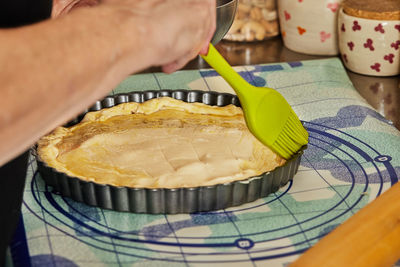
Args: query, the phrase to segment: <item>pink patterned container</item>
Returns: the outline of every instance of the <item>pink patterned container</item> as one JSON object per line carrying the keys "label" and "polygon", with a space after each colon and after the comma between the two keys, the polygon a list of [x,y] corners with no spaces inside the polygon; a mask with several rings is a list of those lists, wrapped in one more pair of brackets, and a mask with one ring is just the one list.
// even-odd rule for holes
{"label": "pink patterned container", "polygon": [[339,41],[339,49],[344,63],[347,68],[357,73],[375,76],[391,76],[400,74],[400,20],[379,20],[362,18],[351,16],[343,12],[340,8],[338,21]]}
{"label": "pink patterned container", "polygon": [[278,0],[278,8],[282,38],[285,46],[291,50],[302,53],[316,55],[334,55],[338,54],[337,33],[337,15],[340,5],[341,0]]}

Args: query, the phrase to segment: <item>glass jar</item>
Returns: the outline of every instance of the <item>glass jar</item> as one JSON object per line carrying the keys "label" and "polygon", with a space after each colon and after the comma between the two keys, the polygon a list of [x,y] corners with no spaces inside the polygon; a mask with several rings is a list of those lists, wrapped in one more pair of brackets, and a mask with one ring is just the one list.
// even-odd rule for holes
{"label": "glass jar", "polygon": [[259,41],[278,35],[279,33],[278,17],[276,5],[276,0],[239,0],[234,21],[228,32],[224,37],[225,40],[244,42]]}

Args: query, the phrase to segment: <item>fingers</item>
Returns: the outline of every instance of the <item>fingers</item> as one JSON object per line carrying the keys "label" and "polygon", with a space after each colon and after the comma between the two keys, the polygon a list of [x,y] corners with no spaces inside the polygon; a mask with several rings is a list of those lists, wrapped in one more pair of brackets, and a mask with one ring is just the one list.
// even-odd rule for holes
{"label": "fingers", "polygon": [[68,12],[78,0],[53,0],[52,13],[51,15],[53,19],[54,18],[64,14]]}
{"label": "fingers", "polygon": [[202,34],[194,35],[190,41],[189,37],[178,41],[193,43],[187,47],[190,52],[182,53],[172,61],[166,64],[162,65],[162,70],[167,73],[171,73],[185,66],[189,61],[197,56],[197,55],[202,54],[204,55],[208,53],[209,44],[214,34],[216,27],[216,4],[215,0],[207,0],[208,4],[207,7],[203,6],[203,7],[208,9],[205,13],[208,15],[201,17],[197,22],[191,22],[197,24],[195,28],[190,28],[194,30],[196,29]]}
{"label": "fingers", "polygon": [[170,74],[178,70],[179,68],[178,69],[177,64],[176,62],[172,62],[172,63],[167,64],[161,67],[162,71],[167,74]]}
{"label": "fingers", "polygon": [[73,9],[78,7],[91,6],[97,5],[99,2],[99,0],[53,0],[52,17],[53,18],[55,18],[68,13]]}
{"label": "fingers", "polygon": [[162,71],[168,74],[172,73],[184,67],[189,61],[197,56],[197,53],[190,53],[170,63],[166,64],[162,66]]}
{"label": "fingers", "polygon": [[[126,54],[125,58],[132,57],[131,62],[136,62],[146,66],[161,66],[164,72],[169,73],[173,72],[183,67],[189,61],[199,55],[199,53],[206,54],[208,50],[209,43],[214,34],[216,26],[216,0],[148,0],[144,1],[132,0],[99,0],[101,10],[111,10],[116,12],[110,14],[117,14],[118,21],[123,21],[119,25],[117,29],[123,33],[119,35],[118,40],[123,48],[121,51]],[[132,28],[137,30],[140,34],[132,35]],[[141,53],[134,49],[132,49],[139,46]],[[79,0],[82,1],[91,1],[89,0]]]}
{"label": "fingers", "polygon": [[211,25],[209,29],[209,32],[207,36],[206,40],[203,45],[203,46],[200,51],[199,54],[203,55],[207,55],[208,54],[209,44],[211,41],[214,35],[216,28],[216,4],[215,0],[211,1],[213,2],[210,8],[211,8],[210,13],[212,18],[215,18],[210,20],[211,21]]}
{"label": "fingers", "polygon": [[94,6],[100,3],[99,2],[98,0],[80,0],[79,2],[75,4],[73,8],[76,8],[86,6]]}

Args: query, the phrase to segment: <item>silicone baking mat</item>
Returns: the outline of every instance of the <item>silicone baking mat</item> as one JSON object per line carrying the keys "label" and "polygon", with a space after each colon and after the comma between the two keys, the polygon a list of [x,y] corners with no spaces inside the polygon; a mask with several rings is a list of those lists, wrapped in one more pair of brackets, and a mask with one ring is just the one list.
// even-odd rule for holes
{"label": "silicone baking mat", "polygon": [[[172,215],[154,215],[123,213],[91,207],[54,194],[51,188],[46,186],[37,172],[35,160],[31,157],[24,197],[21,222],[11,249],[15,266],[101,266],[241,266],[286,266],[317,241],[397,182],[400,172],[400,133],[360,97],[348,78],[339,58],[319,60],[237,67],[237,71],[251,83],[257,86],[270,86],[282,93],[303,121],[310,134],[310,142],[294,180],[274,194],[245,205],[214,212]],[[225,81],[213,70],[195,70],[191,71],[180,71],[170,75],[155,73],[129,76],[112,93],[126,92],[136,90],[185,89],[207,90],[234,93]]]}

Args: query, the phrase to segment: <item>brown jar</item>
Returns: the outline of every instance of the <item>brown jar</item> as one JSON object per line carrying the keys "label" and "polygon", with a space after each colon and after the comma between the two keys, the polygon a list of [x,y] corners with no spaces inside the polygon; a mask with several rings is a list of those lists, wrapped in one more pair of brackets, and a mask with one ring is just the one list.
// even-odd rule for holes
{"label": "brown jar", "polygon": [[279,33],[278,17],[276,5],[276,0],[239,0],[234,21],[228,32],[224,37],[225,40],[244,42],[259,41],[278,35]]}

